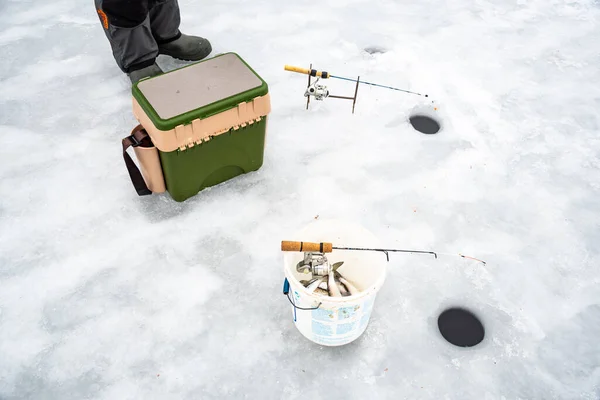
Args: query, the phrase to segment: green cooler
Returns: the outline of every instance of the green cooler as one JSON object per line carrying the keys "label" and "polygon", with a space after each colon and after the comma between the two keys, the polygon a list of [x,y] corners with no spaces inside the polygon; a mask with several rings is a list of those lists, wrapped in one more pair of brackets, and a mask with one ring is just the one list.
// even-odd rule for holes
{"label": "green cooler", "polygon": [[175,201],[184,201],[205,188],[216,185],[242,174],[257,170],[262,166],[265,143],[267,120],[271,107],[267,84],[250,66],[235,53],[226,53],[158,76],[141,80],[133,86],[133,113],[151,140],[150,148],[142,149],[157,152],[158,157],[151,158],[154,163],[160,162],[160,167],[143,165],[144,161],[139,158],[144,179],[153,193],[167,190]]}

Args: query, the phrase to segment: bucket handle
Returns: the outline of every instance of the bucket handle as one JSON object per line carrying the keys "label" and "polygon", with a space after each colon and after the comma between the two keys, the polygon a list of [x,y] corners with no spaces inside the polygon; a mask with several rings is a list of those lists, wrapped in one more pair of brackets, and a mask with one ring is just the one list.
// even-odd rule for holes
{"label": "bucket handle", "polygon": [[304,308],[296,306],[289,294],[290,290],[290,286],[288,281],[285,277],[283,289],[283,293],[288,299],[290,303],[295,309],[302,310],[315,310],[319,308],[322,303],[320,302],[316,307],[310,308]]}

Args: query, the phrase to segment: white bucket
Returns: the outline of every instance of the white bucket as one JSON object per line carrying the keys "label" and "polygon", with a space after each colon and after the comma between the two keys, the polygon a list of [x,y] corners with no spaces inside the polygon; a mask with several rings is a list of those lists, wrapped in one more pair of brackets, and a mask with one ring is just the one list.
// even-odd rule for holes
{"label": "white bucket", "polygon": [[[307,276],[296,271],[296,266],[303,258],[303,252],[284,252],[284,272],[290,288],[288,293],[292,306],[293,319],[298,330],[308,339],[318,344],[326,346],[338,346],[347,344],[357,339],[367,328],[377,293],[385,281],[386,273],[386,256],[380,252],[334,250],[325,255],[331,264],[340,261],[345,262],[337,271],[360,290],[360,294],[344,297],[326,297],[310,292],[299,282]],[[315,221],[292,237],[284,240],[310,242],[329,242],[338,247],[366,247],[377,248],[380,244],[375,236],[359,225],[343,221],[331,220],[329,221]]]}

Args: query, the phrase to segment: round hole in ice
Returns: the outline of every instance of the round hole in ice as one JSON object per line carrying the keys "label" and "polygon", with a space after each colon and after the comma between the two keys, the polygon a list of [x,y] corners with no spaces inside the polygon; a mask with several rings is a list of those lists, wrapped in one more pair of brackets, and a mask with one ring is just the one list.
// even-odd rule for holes
{"label": "round hole in ice", "polygon": [[410,123],[413,127],[413,128],[422,133],[427,134],[435,134],[439,132],[440,128],[440,123],[431,117],[430,116],[417,114],[410,117],[409,119]]}
{"label": "round hole in ice", "polygon": [[363,50],[369,54],[380,54],[385,53],[388,51],[384,48],[379,46],[368,46]]}
{"label": "round hole in ice", "polygon": [[471,347],[477,345],[484,339],[485,331],[482,323],[473,313],[463,308],[457,307],[450,308],[442,312],[438,318],[438,327],[441,334],[448,342],[456,346],[463,347]]}

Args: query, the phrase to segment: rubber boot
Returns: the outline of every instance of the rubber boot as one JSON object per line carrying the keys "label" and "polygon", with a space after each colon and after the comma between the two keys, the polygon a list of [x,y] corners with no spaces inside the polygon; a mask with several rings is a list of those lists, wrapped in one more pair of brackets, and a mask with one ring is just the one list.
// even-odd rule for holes
{"label": "rubber boot", "polygon": [[140,80],[147,77],[151,77],[162,74],[163,72],[159,66],[155,63],[147,67],[132,71],[128,75],[133,85]]}
{"label": "rubber boot", "polygon": [[175,40],[164,44],[159,44],[159,54],[167,55],[180,60],[189,61],[198,61],[207,57],[212,52],[212,47],[210,43],[207,39],[200,37],[181,34],[181,36]]}

